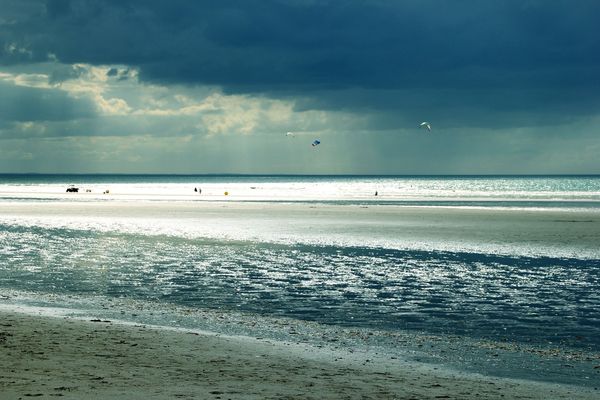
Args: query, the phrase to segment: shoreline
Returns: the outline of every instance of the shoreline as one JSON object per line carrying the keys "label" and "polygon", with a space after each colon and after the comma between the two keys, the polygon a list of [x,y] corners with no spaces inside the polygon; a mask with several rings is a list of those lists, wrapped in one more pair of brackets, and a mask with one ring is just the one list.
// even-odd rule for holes
{"label": "shoreline", "polygon": [[70,318],[30,315],[2,310],[0,328],[0,357],[3,361],[0,389],[6,399],[16,399],[25,396],[58,396],[68,399],[90,398],[103,399],[137,399],[204,398],[211,399],[328,398],[419,399],[450,398],[473,399],[588,399],[597,398],[598,390],[579,387],[491,377],[473,374],[455,373],[376,354],[360,354],[281,342],[162,329],[141,325],[126,326],[105,320],[85,321]]}
{"label": "shoreline", "polygon": [[342,353],[356,357],[362,354],[384,354],[387,358],[467,375],[477,373],[492,377],[568,385],[591,389],[600,387],[598,365],[600,354],[595,350],[566,345],[558,347],[550,343],[474,337],[415,330],[389,330],[370,327],[327,325],[312,321],[237,312],[174,306],[131,299],[83,298],[76,300],[71,296],[42,295],[33,293],[28,294],[9,291],[0,296],[0,312],[18,313],[42,317],[62,318],[80,321],[98,320],[107,321],[123,326],[142,326],[175,332],[194,333],[253,341],[257,340],[283,343],[296,349],[305,348],[319,348],[321,353]]}
{"label": "shoreline", "polygon": [[323,196],[279,196],[274,193],[262,194],[229,192],[226,188],[223,192],[198,194],[178,193],[114,193],[107,189],[108,193],[98,192],[64,193],[48,192],[28,192],[6,191],[0,192],[0,201],[39,202],[149,202],[175,202],[200,204],[205,203],[242,203],[291,204],[348,205],[361,205],[407,207],[459,207],[511,209],[512,207],[526,210],[540,207],[545,208],[598,210],[600,206],[600,198],[594,194],[574,198],[570,196],[560,196],[550,197],[543,195],[532,195],[519,197],[511,196],[487,196],[482,194],[457,196],[413,195],[384,195],[362,194],[350,196],[327,195]]}

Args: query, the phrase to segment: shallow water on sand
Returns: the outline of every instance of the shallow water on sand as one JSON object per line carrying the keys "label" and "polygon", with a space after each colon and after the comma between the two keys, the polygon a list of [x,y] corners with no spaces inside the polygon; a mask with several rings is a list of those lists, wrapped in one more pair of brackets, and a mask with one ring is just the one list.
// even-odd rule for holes
{"label": "shallow water on sand", "polygon": [[576,335],[584,338],[571,344],[576,347],[589,346],[600,351],[600,316],[596,307],[600,302],[600,260],[580,260],[575,258],[521,257],[481,254],[331,246],[299,245],[194,239],[121,233],[0,225],[0,283],[3,287],[44,293],[96,295],[145,299],[192,307],[232,310],[309,320],[327,324],[394,330],[409,329],[493,339],[508,338],[519,341],[571,341]]}
{"label": "shallow water on sand", "polygon": [[[406,206],[369,203],[367,208],[355,203],[339,205],[295,199],[300,205],[291,206],[263,203],[212,202],[203,208],[187,201],[142,201],[105,199],[95,202],[86,198],[32,200],[29,194],[0,201],[0,304],[69,308],[69,313],[227,333],[368,349],[399,357],[437,363],[469,371],[600,387],[600,297],[600,250],[594,241],[600,230],[594,206],[589,214],[582,199],[595,197],[596,180],[577,183],[586,194],[579,198],[577,211],[513,210],[493,213],[470,201],[472,211],[450,212],[453,208],[406,212]],[[536,191],[545,190],[539,181]]]}
{"label": "shallow water on sand", "polygon": [[[358,329],[356,336],[376,333],[367,344],[380,347],[382,352],[429,362],[439,362],[462,369],[487,372],[502,376],[523,377],[594,386],[597,373],[593,368],[600,359],[600,320],[597,310],[600,303],[600,260],[496,255],[486,254],[298,244],[299,245],[179,237],[1,224],[0,229],[0,288],[25,293],[38,293],[37,301],[20,301],[41,305],[57,305],[76,308],[82,299],[96,299],[86,304],[88,313],[161,325],[198,328],[290,340],[289,333],[266,328],[274,323],[249,323],[263,319],[315,322],[326,329],[305,335],[305,340],[335,336],[337,342],[357,345],[351,340],[340,339],[339,329]],[[238,326],[202,326],[189,310],[184,317],[172,307],[246,315]],[[119,313],[106,306],[112,300],[135,300],[144,305],[125,312],[126,306],[118,307]],[[294,341],[304,325],[295,327]],[[558,355],[541,359],[557,349]],[[51,303],[41,299],[53,295]]]}

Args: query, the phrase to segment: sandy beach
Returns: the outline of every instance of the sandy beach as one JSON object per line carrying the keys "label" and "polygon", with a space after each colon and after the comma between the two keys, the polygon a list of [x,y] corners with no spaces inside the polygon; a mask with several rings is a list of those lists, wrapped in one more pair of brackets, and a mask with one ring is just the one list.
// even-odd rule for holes
{"label": "sandy beach", "polygon": [[[437,365],[408,361],[397,355],[349,347],[329,348],[325,342],[281,341],[271,338],[228,336],[120,323],[113,317],[87,315],[85,320],[17,312],[7,304],[0,313],[0,399],[15,399],[60,397],[70,399],[496,399],[597,399],[597,385],[573,386],[526,380],[517,380],[459,372]],[[30,258],[31,241],[25,236],[39,227],[49,234],[35,237],[68,240],[41,245],[42,256],[49,248],[57,258],[37,258],[45,265],[56,265],[54,270],[36,272],[37,265],[24,264],[20,272],[24,278],[12,278],[11,271],[6,271],[8,279],[45,279],[53,285],[62,285],[63,268],[66,264],[75,274],[93,271],[90,275],[64,275],[66,279],[77,279],[77,287],[97,288],[88,282],[109,283],[103,274],[124,259],[126,272],[158,265],[154,259],[144,261],[141,251],[153,252],[155,244],[174,243],[175,267],[187,261],[192,271],[203,262],[193,257],[205,248],[195,246],[194,240],[212,239],[226,249],[230,240],[266,243],[322,243],[346,246],[377,246],[424,251],[482,252],[491,254],[528,255],[597,259],[600,240],[600,213],[594,210],[403,207],[384,205],[338,205],[315,203],[205,202],[153,202],[123,201],[35,202],[4,202],[0,207],[2,221],[10,227],[6,244],[24,239],[22,251]],[[111,241],[121,237],[110,232],[123,233],[125,253],[114,260]],[[74,265],[68,249],[62,252],[63,242],[82,255]],[[180,254],[177,240],[185,240],[192,252]],[[17,253],[5,254],[15,265],[21,265]],[[108,247],[93,247],[107,233]],[[116,274],[113,288],[125,281]],[[205,296],[207,292],[197,289],[189,293]],[[292,270],[283,270],[282,276],[295,274]],[[147,279],[154,279],[158,273],[150,271]],[[95,232],[89,237],[77,232]],[[286,280],[282,287],[293,287]],[[590,379],[597,379],[594,368]],[[75,245],[83,239],[87,245]]]}
{"label": "sandy beach", "polygon": [[256,339],[229,337],[193,332],[178,332],[150,327],[121,325],[105,320],[80,320],[23,314],[3,311],[0,326],[0,392],[5,400],[30,398],[103,399],[419,399],[597,399],[597,390],[451,373],[417,364],[413,365],[378,354],[358,354]]}

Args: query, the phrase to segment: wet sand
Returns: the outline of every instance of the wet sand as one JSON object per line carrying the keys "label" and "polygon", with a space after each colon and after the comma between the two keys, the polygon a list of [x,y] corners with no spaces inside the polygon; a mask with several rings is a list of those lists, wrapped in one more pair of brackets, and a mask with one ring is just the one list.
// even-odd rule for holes
{"label": "wet sand", "polygon": [[[30,397],[80,399],[480,399],[596,399],[600,393],[588,389],[454,373],[375,354],[361,354],[261,340],[179,332],[100,321],[95,322],[0,312],[0,398],[10,400]],[[426,245],[429,250],[459,249],[484,251],[528,252],[566,254],[598,258],[600,238],[600,213],[594,211],[480,209],[410,207],[273,203],[209,202],[153,202],[92,201],[88,202],[9,202],[0,204],[0,218],[9,223],[60,226],[88,229],[117,229],[161,233],[161,220],[167,220],[166,227],[186,225],[184,230],[200,237],[210,235],[261,240],[318,240],[326,234],[328,239],[375,245],[382,243],[406,247]]]}
{"label": "wet sand", "polygon": [[171,224],[175,218],[186,234],[199,237],[224,237],[240,240],[287,241],[321,244],[326,236],[328,242],[405,249],[497,253],[514,255],[561,256],[596,259],[600,257],[600,211],[587,209],[515,209],[436,207],[413,207],[382,205],[338,205],[311,203],[274,203],[219,201],[180,202],[176,201],[144,202],[135,201],[43,202],[19,202],[0,203],[0,222],[7,220],[12,223],[48,223],[54,226],[59,225],[70,228],[122,230],[152,232],[159,234],[171,234],[166,230],[161,232],[161,225]]}
{"label": "wet sand", "polygon": [[191,332],[179,332],[150,327],[121,325],[104,320],[84,321],[59,317],[40,316],[0,311],[0,391],[2,399],[48,398],[83,399],[375,399],[589,399],[598,398],[597,390],[454,373],[427,366],[407,363],[384,355],[335,351],[303,345]]}

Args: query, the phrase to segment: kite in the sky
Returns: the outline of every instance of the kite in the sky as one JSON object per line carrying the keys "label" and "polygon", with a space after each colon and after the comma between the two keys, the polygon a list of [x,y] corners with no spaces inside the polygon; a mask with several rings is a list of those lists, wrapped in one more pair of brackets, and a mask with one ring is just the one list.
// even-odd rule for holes
{"label": "kite in the sky", "polygon": [[320,144],[321,142],[319,140],[315,140],[312,142],[312,146],[314,147]]}
{"label": "kite in the sky", "polygon": [[429,122],[425,121],[420,124],[420,127],[425,128],[429,131],[431,131],[431,124],[430,126]]}
{"label": "kite in the sky", "polygon": [[294,133],[292,132],[287,132],[286,135],[288,137],[293,137],[294,135]]}

